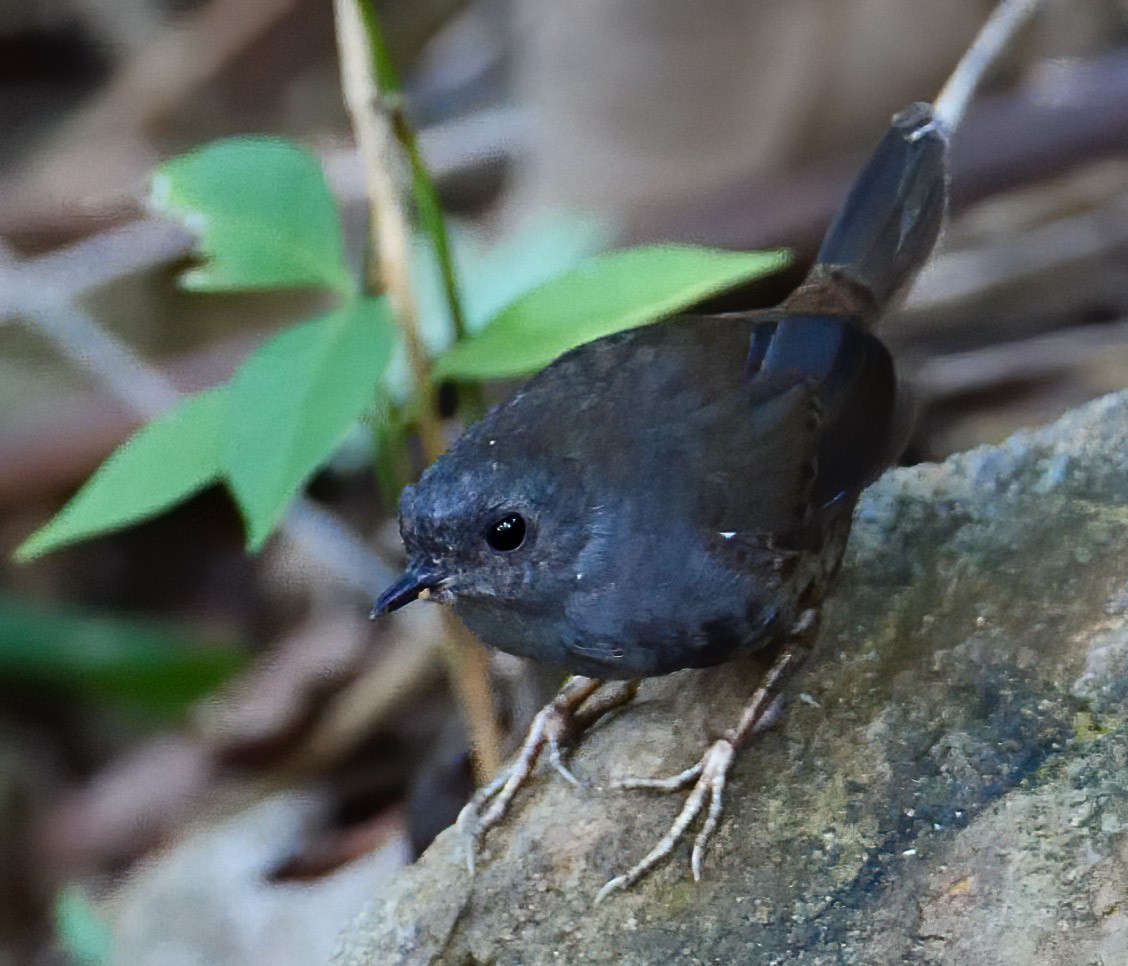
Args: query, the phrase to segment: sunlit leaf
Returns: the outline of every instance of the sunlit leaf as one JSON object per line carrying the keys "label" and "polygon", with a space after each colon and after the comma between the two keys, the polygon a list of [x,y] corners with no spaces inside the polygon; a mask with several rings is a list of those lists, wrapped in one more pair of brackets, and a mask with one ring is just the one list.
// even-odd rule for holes
{"label": "sunlit leaf", "polygon": [[589,217],[556,213],[542,216],[518,229],[478,255],[470,269],[463,270],[467,323],[471,333],[478,332],[503,310],[522,296],[580,266],[607,246],[611,237],[610,229]]}
{"label": "sunlit leaf", "polygon": [[681,246],[665,246],[612,252],[598,257],[523,296],[501,311],[479,334],[452,348],[435,366],[439,378],[487,379],[522,375],[535,371],[570,349],[599,337],[668,317],[722,291],[777,270],[787,261],[785,252],[740,253]]}
{"label": "sunlit leaf", "polygon": [[[460,279],[466,326],[470,333],[476,333],[513,300],[575,268],[604,247],[610,234],[594,219],[557,213],[543,216],[487,248],[474,233],[463,230],[451,234],[453,263]],[[442,287],[437,259],[432,246],[420,241],[415,245],[413,273],[423,341],[433,357],[440,357],[453,344],[453,325]],[[389,366],[386,385],[392,398],[403,403],[410,395],[414,383],[402,344],[397,349]]]}
{"label": "sunlit leaf", "polygon": [[342,230],[338,213],[317,157],[294,143],[272,138],[235,138],[219,141],[169,161],[158,170],[153,183],[152,203],[158,210],[180,219],[198,235],[203,264],[182,275],[183,286],[203,292],[298,287],[323,287],[347,294],[356,290],[345,260]]}
{"label": "sunlit leaf", "polygon": [[229,483],[247,522],[249,547],[259,549],[280,519],[292,497],[339,444],[354,421],[375,404],[378,388],[396,339],[396,329],[386,299],[364,298],[351,301],[333,312],[283,332],[255,351],[229,384],[231,413],[236,415],[225,438],[223,462]]}
{"label": "sunlit leaf", "polygon": [[185,399],[140,430],[109,457],[61,512],[16,549],[15,559],[25,561],[80,540],[117,530],[154,516],[219,480],[221,472],[219,439],[226,414],[226,394],[223,387]]}

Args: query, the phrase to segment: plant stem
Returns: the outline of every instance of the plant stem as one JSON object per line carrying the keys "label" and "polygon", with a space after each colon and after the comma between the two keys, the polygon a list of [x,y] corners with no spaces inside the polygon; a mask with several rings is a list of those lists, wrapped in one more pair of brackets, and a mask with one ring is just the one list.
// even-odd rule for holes
{"label": "plant stem", "polygon": [[964,55],[934,102],[934,119],[951,134],[958,128],[968,105],[986,71],[1013,40],[1015,34],[1035,11],[1040,0],[1001,0]]}
{"label": "plant stem", "polygon": [[343,91],[364,168],[370,206],[370,242],[366,259],[366,285],[371,292],[386,291],[402,332],[417,391],[422,396],[419,411],[419,428],[428,460],[434,460],[445,448],[436,413],[429,361],[421,340],[417,307],[410,279],[410,235],[394,174],[399,161],[387,119],[380,111],[380,92],[370,68],[366,39],[356,0],[336,0],[335,5]]}
{"label": "plant stem", "polygon": [[[393,87],[384,97],[379,81],[387,80],[392,71],[378,26],[374,32],[365,28],[376,23],[374,12],[361,0],[334,0],[344,96],[364,168],[370,206],[371,243],[366,264],[366,284],[371,291],[386,291],[402,331],[419,398],[418,426],[427,462],[434,462],[446,448],[438,418],[429,359],[421,341],[417,303],[411,286],[409,228],[395,174],[400,165],[394,114],[400,94],[393,76]],[[479,644],[468,640],[468,633],[452,634],[450,624],[444,649],[448,670],[471,736],[476,775],[480,784],[491,777],[501,765],[500,732],[492,700],[486,660]],[[458,300],[453,285],[447,296]],[[419,181],[413,161],[413,181]]]}
{"label": "plant stem", "polygon": [[406,115],[401,82],[390,55],[380,22],[372,0],[357,0],[371,55],[372,71],[379,90],[380,108],[385,115],[395,137],[408,159],[411,169],[412,187],[421,223],[430,238],[440,265],[444,290],[453,323],[455,339],[465,338],[466,330],[451,253],[450,242],[437,190],[421,154],[416,134]]}
{"label": "plant stem", "polygon": [[[409,161],[412,190],[420,222],[429,237],[439,268],[443,291],[452,324],[452,335],[455,342],[465,339],[468,333],[447,226],[436,186],[423,158],[416,133],[407,116],[401,81],[391,58],[373,0],[357,0],[371,55],[372,72],[379,91],[379,107],[386,117],[395,138]],[[460,386],[460,392],[470,409],[479,413],[485,408],[481,387],[474,382]]]}

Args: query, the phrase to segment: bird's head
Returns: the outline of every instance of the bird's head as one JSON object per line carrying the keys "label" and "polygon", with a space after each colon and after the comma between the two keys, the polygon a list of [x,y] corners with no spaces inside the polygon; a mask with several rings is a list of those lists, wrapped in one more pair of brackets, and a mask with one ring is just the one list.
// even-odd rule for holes
{"label": "bird's head", "polygon": [[527,611],[544,609],[559,601],[559,581],[573,566],[585,540],[584,527],[576,522],[582,500],[577,490],[578,474],[561,463],[561,457],[548,458],[525,441],[512,447],[490,431],[489,418],[462,438],[413,485],[405,490],[401,501],[400,528],[408,559],[405,574],[379,597],[372,616],[387,614],[421,597],[462,605]]}

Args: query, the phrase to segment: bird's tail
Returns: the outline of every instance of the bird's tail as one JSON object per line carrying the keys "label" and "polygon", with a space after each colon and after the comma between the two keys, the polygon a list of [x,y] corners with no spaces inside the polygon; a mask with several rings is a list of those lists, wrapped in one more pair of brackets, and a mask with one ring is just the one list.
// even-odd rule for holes
{"label": "bird's tail", "polygon": [[826,234],[809,276],[784,306],[793,312],[839,312],[852,309],[868,323],[884,313],[906,289],[929,257],[941,228],[947,204],[948,186],[947,162],[948,140],[947,127],[934,118],[932,105],[917,102],[895,115],[891,127],[865,164]]}
{"label": "bird's tail", "polygon": [[900,112],[866,163],[826,235],[807,281],[782,305],[783,312],[755,328],[746,365],[752,397],[776,395],[799,382],[806,383],[817,398],[823,421],[812,500],[818,505],[835,501],[842,493],[856,493],[896,457],[907,439],[911,409],[886,347],[866,328],[887,310],[928,259],[939,233],[947,202],[947,130],[934,119],[932,106],[919,102]]}

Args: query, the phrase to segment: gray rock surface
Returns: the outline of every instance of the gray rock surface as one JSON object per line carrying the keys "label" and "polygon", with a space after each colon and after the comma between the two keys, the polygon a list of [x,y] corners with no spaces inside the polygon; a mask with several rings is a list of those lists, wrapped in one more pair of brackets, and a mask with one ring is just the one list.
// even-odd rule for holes
{"label": "gray rock surface", "polygon": [[[459,837],[451,830],[379,895],[339,940],[337,964],[730,963],[1108,964],[1128,962],[1128,393],[1099,400],[1046,428],[936,464],[891,472],[866,493],[841,581],[826,610],[823,632],[780,725],[740,754],[726,798],[725,820],[707,856],[700,885],[689,877],[687,845],[632,891],[593,906],[599,885],[640,858],[669,824],[683,796],[576,789],[543,772],[519,798],[509,822],[489,835],[473,881],[465,870]],[[616,775],[673,773],[699,758],[708,736],[729,725],[760,671],[748,661],[645,682],[637,702],[586,735],[571,759],[575,770],[598,786]]]}

